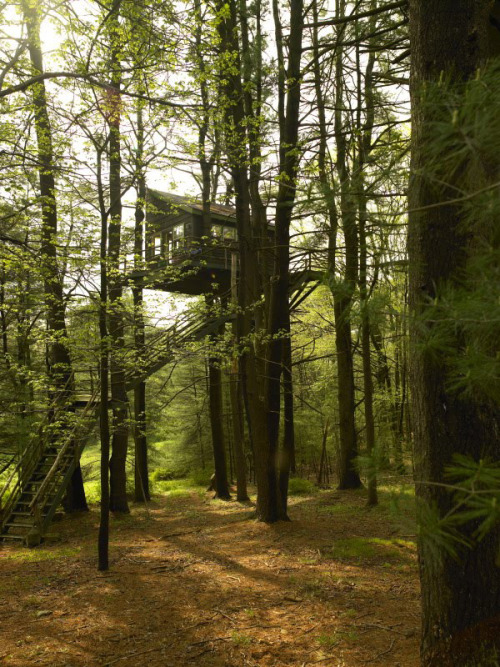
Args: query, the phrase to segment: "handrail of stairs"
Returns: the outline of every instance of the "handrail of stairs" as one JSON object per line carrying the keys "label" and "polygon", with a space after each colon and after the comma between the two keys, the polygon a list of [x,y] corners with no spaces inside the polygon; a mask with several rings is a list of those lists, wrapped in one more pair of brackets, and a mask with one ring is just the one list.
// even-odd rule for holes
{"label": "handrail of stairs", "polygon": [[9,476],[0,493],[0,533],[21,495],[24,487],[29,481],[35,470],[40,460],[46,445],[46,429],[53,421],[61,409],[61,396],[65,396],[68,387],[73,381],[72,373],[63,388],[59,390],[48,407],[45,417],[39,425],[36,432],[30,439],[27,446],[22,453],[18,462]]}
{"label": "handrail of stairs", "polygon": [[[87,434],[77,437],[78,431],[89,415],[89,413],[94,411],[98,404],[99,390],[99,386],[97,386],[82,412],[76,419],[70,430],[64,433],[64,440],[50,469],[46,475],[41,485],[29,506],[30,511],[36,518],[41,516],[41,512],[56,484],[61,467],[61,462],[66,455],[75,444],[75,440],[80,440],[85,441]],[[73,454],[77,460],[79,457],[79,447],[76,447]],[[89,431],[93,428],[93,424]]]}

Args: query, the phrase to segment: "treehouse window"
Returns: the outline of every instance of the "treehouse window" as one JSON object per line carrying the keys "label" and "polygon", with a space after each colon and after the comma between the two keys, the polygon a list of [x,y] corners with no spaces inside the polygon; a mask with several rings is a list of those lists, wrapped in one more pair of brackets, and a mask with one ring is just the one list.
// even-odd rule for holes
{"label": "treehouse window", "polygon": [[220,225],[211,225],[211,227],[210,234],[212,238],[221,238],[222,234],[222,226]]}
{"label": "treehouse window", "polygon": [[173,227],[173,252],[179,249],[183,246],[184,238],[184,224],[180,224]]}
{"label": "treehouse window", "polygon": [[236,228],[232,227],[220,225],[211,225],[211,238],[216,239],[222,239],[230,241],[236,240]]}
{"label": "treehouse window", "polygon": [[154,256],[160,256],[162,252],[162,242],[161,235],[156,235],[154,236],[153,245],[153,250]]}
{"label": "treehouse window", "polygon": [[236,240],[236,229],[232,227],[224,227],[223,229],[223,233],[224,239],[232,241]]}

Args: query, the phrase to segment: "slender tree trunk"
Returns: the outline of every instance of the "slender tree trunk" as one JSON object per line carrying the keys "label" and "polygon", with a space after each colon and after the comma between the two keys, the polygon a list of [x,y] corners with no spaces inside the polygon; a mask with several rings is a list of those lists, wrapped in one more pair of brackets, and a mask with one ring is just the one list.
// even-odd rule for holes
{"label": "slender tree trunk", "polygon": [[[377,463],[375,449],[375,426],[373,404],[373,376],[371,358],[371,326],[369,304],[367,229],[368,219],[368,201],[365,184],[365,172],[372,142],[372,136],[375,113],[374,109],[373,72],[375,61],[375,52],[370,53],[363,74],[361,68],[360,45],[356,46],[357,94],[357,115],[358,145],[354,184],[358,203],[359,245],[359,285],[361,312],[361,344],[363,375],[366,452],[368,459],[368,506],[377,505]],[[372,19],[369,32],[375,32],[377,19]],[[364,106],[365,120],[361,121],[361,111]],[[357,24],[356,35],[360,31]],[[364,91],[361,87],[364,78]]]}
{"label": "slender tree trunk", "polygon": [[[231,499],[227,474],[226,451],[222,418],[223,410],[221,358],[213,352],[211,352],[208,362],[209,380],[209,405],[213,452],[215,471],[215,489],[217,497],[223,499]],[[213,297],[207,297],[207,304],[213,307]],[[222,324],[218,333],[223,335],[224,329],[224,324]],[[217,341],[217,336],[215,336],[213,341]]]}
{"label": "slender tree trunk", "polygon": [[233,437],[237,493],[237,501],[244,502],[249,500],[247,488],[247,476],[245,455],[244,448],[244,422],[243,405],[237,360],[234,360],[230,376],[230,392],[232,419]]}
{"label": "slender tree trunk", "polygon": [[324,480],[327,475],[327,451],[326,449],[328,436],[329,426],[329,421],[328,418],[324,426],[323,433],[322,445],[320,463],[317,478],[317,485],[321,486]]}
{"label": "slender tree trunk", "polygon": [[[281,396],[281,375],[285,356],[291,362],[291,354],[284,354],[284,338],[290,339],[289,278],[290,225],[296,193],[297,171],[299,164],[298,138],[299,126],[301,63],[304,9],[302,0],[292,0],[290,6],[290,33],[288,43],[288,66],[286,74],[286,105],[285,114],[280,116],[280,180],[276,205],[275,234],[275,266],[271,289],[269,309],[269,331],[271,338],[267,375],[268,381],[269,439],[269,466],[271,475],[271,466],[276,459],[278,452]],[[290,469],[292,439],[285,442],[287,449],[282,452],[279,474],[279,498],[276,510],[278,519],[287,519],[287,505],[288,483]],[[281,30],[278,14],[275,10],[275,23],[278,34]],[[291,384],[291,363],[288,369],[287,381]],[[293,423],[288,422],[288,429],[293,428]],[[279,93],[283,97],[285,93],[283,88]]]}
{"label": "slender tree trunk", "polygon": [[[461,85],[474,76],[487,54],[490,3],[473,0],[410,0],[411,74],[412,114],[413,119],[409,241],[411,330],[411,383],[415,446],[415,471],[419,503],[436,506],[442,518],[449,510],[454,498],[441,484],[445,481],[444,471],[455,453],[471,456],[476,460],[500,460],[498,409],[475,397],[450,391],[445,361],[426,352],[420,336],[428,302],[440,299],[441,289],[446,285],[460,286],[465,262],[476,251],[472,231],[466,229],[463,209],[457,204],[443,205],[443,200],[455,198],[460,177],[456,172],[449,177],[450,185],[439,187],[425,178],[427,133],[435,120],[435,105],[425,99],[425,90],[434,89],[449,77],[458,96]],[[423,616],[421,654],[424,667],[460,667],[498,664],[500,649],[500,579],[498,565],[500,530],[497,524],[477,546],[462,550],[458,559],[454,560],[444,548],[433,545],[424,533],[419,540],[419,557]],[[425,325],[432,331],[433,321],[425,321]],[[456,341],[456,354],[460,355],[460,341]]]}
{"label": "slender tree trunk", "polygon": [[121,189],[121,142],[120,131],[121,99],[118,91],[121,83],[121,65],[120,61],[121,39],[121,28],[119,22],[120,1],[114,3],[108,22],[108,26],[111,46],[110,56],[111,84],[106,101],[106,111],[108,115],[109,135],[109,204],[108,256],[109,304],[108,314],[111,349],[110,369],[111,373],[111,392],[113,416],[112,454],[110,460],[110,510],[116,512],[129,513],[126,488],[126,462],[128,446],[128,400],[124,367],[122,358],[124,346],[123,289],[120,263],[121,255],[121,236],[122,214]]}
{"label": "slender tree trunk", "polygon": [[[351,312],[353,296],[358,276],[358,240],[356,220],[356,204],[351,194],[351,183],[348,169],[347,142],[342,110],[345,103],[343,71],[343,48],[338,45],[336,60],[336,91],[334,132],[337,151],[336,163],[340,184],[340,219],[344,236],[345,254],[345,266],[343,280],[333,288],[336,340],[340,447],[339,476],[339,489],[354,489],[362,486],[356,464],[358,449],[355,415],[355,396],[353,358],[351,327]],[[345,16],[345,0],[336,0],[337,17]],[[343,38],[343,29],[336,35],[341,43]]]}
{"label": "slender tree trunk", "polygon": [[[134,389],[134,435],[135,445],[134,498],[136,502],[150,501],[147,436],[146,407],[146,381],[138,377]],[[146,183],[144,175],[143,159],[144,145],[144,130],[142,108],[143,102],[139,101],[137,112],[137,197],[135,213],[134,248],[134,268],[136,272],[141,270],[144,265],[144,224],[145,216],[144,209],[146,197]],[[143,287],[140,279],[133,285],[134,327],[134,341],[136,353],[136,363],[138,374],[142,367],[145,348],[145,327],[144,318]]]}
{"label": "slender tree trunk", "polygon": [[101,222],[100,257],[100,291],[99,314],[99,334],[100,338],[99,367],[100,397],[99,409],[100,441],[101,448],[100,459],[100,491],[101,495],[100,510],[100,519],[98,537],[98,570],[105,571],[109,569],[109,523],[110,501],[109,469],[110,449],[109,402],[109,346],[107,317],[108,305],[108,270],[107,259],[108,213],[104,195],[102,175],[102,154],[104,149],[97,152],[97,181]]}

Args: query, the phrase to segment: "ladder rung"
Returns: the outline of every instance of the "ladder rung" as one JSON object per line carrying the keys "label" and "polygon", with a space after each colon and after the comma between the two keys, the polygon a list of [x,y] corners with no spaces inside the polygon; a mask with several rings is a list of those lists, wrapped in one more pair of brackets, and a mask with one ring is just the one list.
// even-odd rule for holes
{"label": "ladder rung", "polygon": [[31,523],[21,523],[9,522],[5,524],[3,524],[7,527],[33,527],[33,522]]}

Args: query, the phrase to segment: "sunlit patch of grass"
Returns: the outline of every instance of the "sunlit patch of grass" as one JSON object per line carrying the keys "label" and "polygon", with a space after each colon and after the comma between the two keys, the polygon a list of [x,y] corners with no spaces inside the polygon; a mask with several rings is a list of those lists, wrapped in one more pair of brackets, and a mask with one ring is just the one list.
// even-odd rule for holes
{"label": "sunlit patch of grass", "polygon": [[158,479],[152,484],[154,492],[166,495],[169,497],[188,497],[193,493],[203,497],[205,496],[206,488],[208,484],[206,478],[206,473],[202,476],[195,471],[192,476],[175,479]]}
{"label": "sunlit patch of grass", "polygon": [[89,480],[84,483],[85,493],[88,503],[92,504],[96,504],[100,502],[101,493],[100,486],[100,481],[96,480]]}
{"label": "sunlit patch of grass", "polygon": [[343,503],[336,502],[336,504],[329,505],[325,505],[318,508],[318,514],[339,515],[346,515],[351,514],[354,512],[359,511],[359,507],[355,506],[351,504]]}
{"label": "sunlit patch of grass", "polygon": [[314,565],[318,563],[318,558],[302,557],[303,558],[299,558],[299,562],[305,565]]}
{"label": "sunlit patch of grass", "polygon": [[334,559],[364,561],[379,559],[384,560],[384,566],[394,560],[399,561],[403,560],[408,562],[412,557],[415,552],[415,546],[414,542],[395,538],[391,539],[374,538],[349,538],[336,540],[331,551],[331,555]]}
{"label": "sunlit patch of grass", "polygon": [[81,547],[66,547],[52,548],[49,550],[44,550],[42,546],[35,549],[20,548],[2,555],[5,560],[15,560],[27,562],[37,562],[55,560],[62,558],[73,558],[79,555],[81,551]]}
{"label": "sunlit patch of grass", "polygon": [[165,494],[170,497],[179,497],[183,496],[188,497],[194,490],[192,481],[187,478],[172,480],[159,480],[154,483],[154,492]]}
{"label": "sunlit patch of grass", "polygon": [[290,496],[301,495],[310,495],[318,493],[318,487],[312,482],[306,479],[300,478],[291,478],[289,481],[288,493]]}

